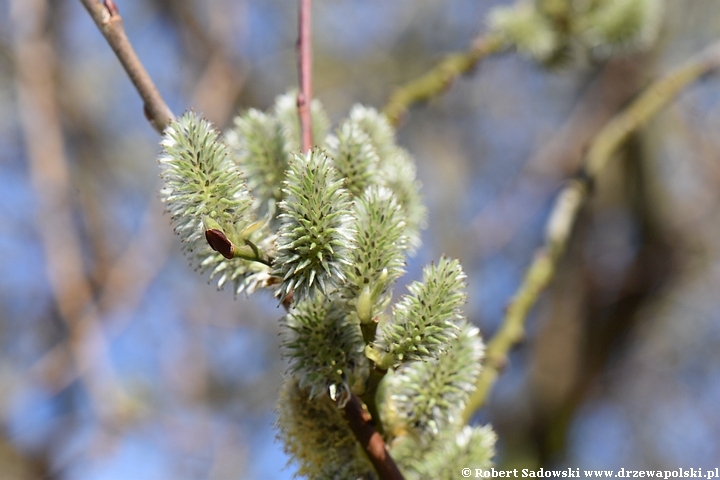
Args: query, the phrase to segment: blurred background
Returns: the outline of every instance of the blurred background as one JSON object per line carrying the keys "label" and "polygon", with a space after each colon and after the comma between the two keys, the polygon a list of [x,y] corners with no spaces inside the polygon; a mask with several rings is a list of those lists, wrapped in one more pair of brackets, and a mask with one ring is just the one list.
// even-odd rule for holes
{"label": "blurred background", "polygon": [[[275,438],[273,408],[285,366],[278,353],[278,319],[284,313],[268,295],[234,299],[230,291],[219,291],[189,268],[158,199],[158,137],[143,116],[141,101],[80,1],[0,0],[0,478],[5,479],[289,479],[295,470]],[[499,435],[497,463],[502,468],[714,468],[720,466],[720,126],[720,78],[711,75],[692,86],[625,146],[597,183],[591,204],[583,210],[557,277],[529,316],[527,339],[512,353],[508,367],[474,421],[493,424]],[[412,259],[396,293],[419,275],[422,266],[444,254],[461,259],[470,283],[466,314],[490,339],[537,246],[555,194],[575,171],[589,139],[648,82],[720,37],[720,4],[715,0],[669,0],[659,44],[652,51],[599,64],[565,64],[547,70],[512,52],[487,58],[472,74],[456,81],[446,94],[411,110],[398,131],[399,143],[415,155],[430,216],[422,250]],[[296,85],[296,4],[283,0],[116,0],[131,42],[175,114],[192,107],[224,129],[241,108],[269,108],[275,96]],[[484,30],[487,11],[501,1],[317,1],[313,3],[314,89],[336,124],[356,101],[381,108],[394,87],[425,72],[446,52],[465,49]]]}

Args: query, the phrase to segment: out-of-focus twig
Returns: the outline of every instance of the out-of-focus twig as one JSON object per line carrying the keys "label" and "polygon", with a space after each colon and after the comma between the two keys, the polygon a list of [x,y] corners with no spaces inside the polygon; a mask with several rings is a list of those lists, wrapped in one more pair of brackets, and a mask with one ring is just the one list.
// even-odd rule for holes
{"label": "out-of-focus twig", "polygon": [[221,50],[212,53],[204,70],[193,92],[191,103],[203,116],[216,125],[221,126],[227,123],[233,112],[236,98],[243,88],[248,72],[236,69]]}
{"label": "out-of-focus twig", "polygon": [[143,101],[146,116],[154,128],[161,134],[174,117],[172,112],[163,99],[135,52],[125,32],[118,9],[113,0],[105,0],[103,4],[98,0],[80,0],[83,4],[115,53]]}
{"label": "out-of-focus twig", "polygon": [[[164,224],[162,205],[153,198],[149,203],[137,234],[133,237],[123,253],[111,265],[102,283],[102,290],[97,302],[98,308],[102,314],[122,312],[121,318],[131,319],[131,312],[137,307],[148,287],[164,264],[169,254],[171,245],[174,238],[170,229],[156,227]],[[46,353],[32,368],[33,374],[57,390],[63,389],[84,372],[67,368],[69,359],[67,345],[60,344]],[[107,338],[111,338],[120,334],[124,329],[127,322],[115,322],[105,326]]]}
{"label": "out-of-focus twig", "polygon": [[301,134],[301,144],[303,153],[309,151],[312,147],[312,127],[310,105],[312,97],[312,59],[311,55],[312,51],[311,46],[311,0],[299,0],[299,31],[297,44],[298,58],[299,89],[297,99],[298,112],[300,120]]}
{"label": "out-of-focus twig", "polygon": [[417,103],[424,102],[444,92],[455,78],[472,70],[480,60],[489,55],[498,52],[504,47],[505,43],[501,37],[493,34],[487,34],[474,39],[470,49],[464,52],[453,53],[446,56],[430,70],[419,77],[410,81],[394,90],[382,111],[394,126],[398,125],[411,106]]}
{"label": "out-of-focus twig", "polygon": [[[186,54],[195,65],[204,65],[190,95],[192,108],[220,128],[226,125],[236,105],[238,96],[242,90],[250,67],[238,55],[238,39],[244,42],[248,30],[242,26],[247,17],[246,6],[247,0],[213,0],[209,2],[179,2],[175,0],[154,0],[155,7],[179,24],[179,32],[182,36]],[[200,16],[196,9],[202,5],[207,9]],[[207,15],[203,22],[199,20]]]}
{"label": "out-of-focus twig", "polygon": [[587,200],[594,182],[620,146],[627,140],[629,136],[643,126],[686,87],[706,74],[720,68],[720,43],[719,41],[652,84],[624,110],[610,121],[593,140],[584,159],[582,170],[576,178],[568,182],[558,196],[546,226],[545,243],[538,251],[515,295],[509,303],[501,327],[489,344],[486,353],[484,367],[477,381],[476,390],[469,400],[464,413],[464,418],[467,422],[476,410],[483,405],[492,385],[506,362],[508,352],[524,335],[524,326],[527,315],[541,293],[553,278],[559,261],[566,249],[574,223],[581,208]]}
{"label": "out-of-focus twig", "polygon": [[84,372],[82,378],[96,412],[104,421],[113,422],[120,390],[112,368],[105,339],[97,317],[97,309],[93,301],[91,286],[84,271],[82,244],[73,225],[70,193],[72,189],[63,136],[59,122],[54,75],[55,56],[52,43],[45,28],[48,6],[47,0],[24,1],[14,0],[11,5],[15,28],[13,37],[19,114],[27,151],[27,159],[32,185],[38,199],[38,230],[42,241],[50,284],[58,311],[68,330],[68,343],[75,369]]}
{"label": "out-of-focus twig", "polygon": [[532,154],[523,166],[518,178],[501,192],[496,200],[483,207],[472,221],[475,236],[481,250],[497,252],[511,240],[522,225],[526,225],[545,208],[546,200],[556,188],[558,183],[578,169],[588,145],[604,126],[625,105],[641,91],[640,75],[645,58],[634,57],[611,60],[588,86],[560,127],[554,129],[551,138],[544,137],[532,150]]}

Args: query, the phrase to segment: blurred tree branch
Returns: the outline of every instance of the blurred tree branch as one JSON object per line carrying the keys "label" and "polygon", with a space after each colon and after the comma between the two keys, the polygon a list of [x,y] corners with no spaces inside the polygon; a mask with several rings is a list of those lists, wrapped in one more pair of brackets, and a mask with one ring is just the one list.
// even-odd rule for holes
{"label": "blurred tree branch", "polygon": [[546,226],[545,245],[538,250],[533,261],[527,270],[523,281],[507,308],[501,327],[488,345],[483,369],[478,379],[476,390],[470,399],[464,412],[464,417],[467,422],[476,410],[483,405],[492,386],[506,362],[508,351],[523,338],[525,319],[541,293],[553,278],[559,261],[566,249],[577,215],[589,196],[594,182],[622,144],[636,131],[643,126],[686,87],[703,76],[720,67],[720,43],[715,43],[685,63],[652,84],[623,111],[612,119],[593,140],[586,155],[579,175],[568,183],[558,196]]}
{"label": "blurred tree branch", "polygon": [[[532,149],[532,154],[523,166],[519,178],[499,195],[497,199],[480,211],[472,221],[474,237],[480,239],[480,253],[499,250],[511,240],[519,228],[527,223],[540,212],[555,186],[578,168],[588,144],[617,112],[641,91],[640,73],[644,67],[645,59],[634,57],[630,59],[611,60],[588,86],[563,124],[549,139],[544,139]],[[519,190],[523,190],[534,199],[528,202],[524,195],[518,195]]]}
{"label": "blurred tree branch", "polygon": [[[190,3],[171,0],[156,0],[157,8],[170,15],[175,22],[179,23],[179,31],[184,39],[185,51],[189,57],[193,58],[196,64],[204,65],[191,94],[190,104],[206,118],[220,127],[226,125],[232,114],[238,96],[243,89],[250,68],[228,43],[237,31],[237,26],[233,24],[233,15],[228,14],[231,6],[237,6],[238,2],[223,0],[218,0],[211,2],[201,2],[200,5],[207,4],[209,17],[206,25],[199,21],[197,12],[193,11]],[[241,15],[239,20],[243,21],[245,17]]]}
{"label": "blurred tree branch", "polygon": [[485,57],[501,50],[505,44],[502,38],[496,35],[487,34],[479,37],[473,41],[470,49],[465,52],[449,54],[429,71],[399,87],[394,90],[383,109],[383,113],[387,116],[392,125],[397,126],[412,105],[427,101],[444,92],[456,77],[469,72]]}
{"label": "blurred tree branch", "polygon": [[18,0],[11,5],[16,27],[13,35],[16,64],[16,80],[20,118],[26,146],[31,180],[39,202],[38,228],[42,241],[50,284],[59,313],[67,328],[69,347],[75,367],[81,375],[96,414],[107,424],[111,424],[116,418],[120,390],[116,382],[103,332],[99,323],[97,307],[93,301],[92,288],[83,269],[83,245],[75,230],[71,204],[71,177],[66,157],[63,135],[59,121],[53,69],[56,58],[52,43],[48,37],[45,23],[49,7],[45,0],[26,2]]}
{"label": "blurred tree branch", "polygon": [[[131,319],[130,313],[137,307],[151,283],[167,260],[174,237],[169,229],[156,228],[164,222],[162,205],[153,197],[147,207],[146,212],[137,233],[131,240],[124,252],[114,260],[101,284],[102,289],[97,301],[97,308],[101,314],[123,311],[122,318]],[[69,359],[66,344],[61,344],[48,351],[32,368],[34,374],[53,386],[56,391],[66,387],[85,372],[68,368]],[[105,335],[109,338],[119,335],[124,329],[127,322],[120,323],[116,322],[105,326]]]}
{"label": "blurred tree branch", "polygon": [[4,436],[0,436],[0,469],[2,472],[3,480],[31,480],[36,479],[51,480],[59,477],[52,470],[50,463],[50,459],[46,457],[46,452],[30,455],[18,451],[16,446]]}

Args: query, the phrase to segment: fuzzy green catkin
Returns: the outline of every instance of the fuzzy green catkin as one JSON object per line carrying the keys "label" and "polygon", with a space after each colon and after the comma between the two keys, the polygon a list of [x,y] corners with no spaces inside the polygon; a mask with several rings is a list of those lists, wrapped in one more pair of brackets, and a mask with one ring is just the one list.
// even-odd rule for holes
{"label": "fuzzy green catkin", "polygon": [[405,231],[409,248],[409,253],[413,254],[421,244],[420,231],[426,227],[427,212],[420,195],[420,182],[416,180],[416,170],[414,161],[407,151],[396,146],[390,150],[390,154],[382,163],[380,169],[380,175],[383,184],[392,190],[403,211],[406,226]]}
{"label": "fuzzy green catkin", "polygon": [[423,268],[423,282],[413,282],[408,288],[410,295],[406,295],[393,307],[393,316],[381,324],[377,342],[368,347],[366,354],[382,368],[394,367],[406,362],[436,358],[447,350],[452,339],[456,338],[459,332],[458,324],[464,319],[461,309],[466,300],[465,274],[457,260],[449,260],[443,257],[437,264]]}
{"label": "fuzzy green catkin", "polygon": [[558,33],[554,29],[552,22],[539,11],[534,4],[524,1],[511,6],[496,7],[490,12],[488,19],[491,30],[503,36],[507,41],[515,46],[519,52],[539,61],[545,61],[555,52],[559,45]]}
{"label": "fuzzy green catkin", "polygon": [[280,204],[280,216],[281,224],[278,235],[274,274],[282,280],[277,293],[284,300],[292,291],[296,301],[313,294],[316,287],[325,292],[340,285],[345,279],[345,271],[351,263],[354,233],[352,226],[354,220],[351,210],[350,198],[330,160],[321,152],[316,150],[302,156],[296,156],[290,162],[284,189],[285,198]]}
{"label": "fuzzy green catkin", "polygon": [[376,109],[358,104],[355,104],[351,110],[349,117],[350,121],[359,126],[361,130],[367,134],[380,159],[381,164],[388,156],[392,155],[392,150],[395,146],[395,130],[389,122],[384,114],[379,113]]}
{"label": "fuzzy green catkin", "polygon": [[[354,207],[356,222],[356,247],[352,253],[352,265],[348,270],[348,278],[344,295],[351,299],[351,306],[355,306],[363,323],[369,322],[375,314],[385,309],[390,300],[391,293],[390,286],[404,273],[405,259],[408,246],[405,231],[404,214],[396,201],[392,191],[384,187],[369,187],[361,197],[355,200]],[[368,306],[359,304],[368,301]]]}
{"label": "fuzzy green catkin", "polygon": [[[395,144],[395,131],[384,115],[372,108],[356,105],[351,110],[348,124],[361,130],[370,140],[372,148],[376,153],[378,158],[376,179],[378,183],[391,189],[394,193],[405,215],[406,233],[410,249],[408,253],[413,253],[420,245],[420,230],[426,227],[426,209],[422,203],[419,191],[421,186],[416,179],[416,171],[415,164],[409,153]],[[372,163],[368,161],[368,167],[373,167]],[[354,180],[358,176],[354,176],[349,180]],[[349,169],[341,167],[341,171]]]}
{"label": "fuzzy green catkin", "polygon": [[428,475],[424,478],[432,478],[438,480],[453,480],[457,478],[457,465],[467,465],[474,473],[476,469],[489,470],[493,465],[492,460],[495,454],[494,447],[497,439],[496,435],[490,426],[480,426],[476,427],[464,426],[459,432],[450,434],[440,439],[441,448],[435,450],[425,458],[424,468]]}
{"label": "fuzzy green catkin", "polygon": [[233,128],[225,134],[225,140],[233,151],[233,158],[247,180],[250,189],[259,202],[262,212],[272,211],[274,204],[282,199],[282,186],[291,152],[283,132],[283,126],[274,116],[255,109],[251,109],[235,118]]}
{"label": "fuzzy green catkin", "polygon": [[391,446],[390,452],[404,473],[406,480],[454,480],[458,478],[458,465],[468,468],[475,474],[476,469],[488,470],[493,466],[492,459],[495,453],[496,435],[490,426],[465,426],[460,428],[449,430],[427,442],[421,440],[411,436],[405,436],[398,439]]}
{"label": "fuzzy green catkin", "polygon": [[314,399],[309,396],[307,391],[299,386],[295,378],[287,377],[282,385],[278,402],[276,426],[278,431],[278,439],[284,443],[284,450],[298,465],[296,476],[312,479],[352,479],[377,480],[373,467],[360,447],[342,414],[335,404],[325,395]]}
{"label": "fuzzy green catkin", "polygon": [[449,427],[460,427],[462,422],[462,412],[469,397],[475,389],[475,383],[480,371],[480,363],[485,349],[477,328],[466,322],[461,325],[459,335],[450,342],[448,350],[435,359],[406,363],[402,365],[386,379],[383,395],[386,399],[383,409],[383,419],[387,429],[394,432],[408,432],[419,437],[436,436]]}
{"label": "fuzzy green catkin", "polygon": [[[299,154],[301,153],[301,142],[300,123],[297,104],[297,92],[292,90],[287,93],[277,97],[273,109],[274,116],[280,123],[286,146],[288,152]],[[330,127],[330,123],[326,113],[321,103],[318,99],[311,100],[311,116],[313,145],[318,148],[324,148],[325,140]]]}
{"label": "fuzzy green catkin", "polygon": [[513,6],[498,6],[490,12],[488,18],[491,31],[502,36],[521,53],[541,62],[549,63],[570,55],[583,59],[588,58],[605,59],[611,56],[648,48],[657,40],[662,20],[664,0],[590,0],[569,2],[565,0],[518,0]]}
{"label": "fuzzy green catkin", "polygon": [[608,57],[615,53],[627,52],[648,47],[654,43],[658,36],[661,24],[664,4],[663,0],[606,0],[578,21],[586,28],[582,33],[582,40],[592,51],[596,57]]}
{"label": "fuzzy green catkin", "polygon": [[281,324],[283,356],[290,360],[289,371],[299,379],[300,388],[308,388],[310,397],[314,398],[330,393],[337,398],[346,397],[351,390],[357,390],[361,388],[368,374],[368,362],[364,355],[365,344],[358,323],[348,323],[348,314],[343,304],[331,300],[321,295],[317,295],[313,298],[308,298],[296,304],[284,318]]}
{"label": "fuzzy green catkin", "polygon": [[[211,278],[219,275],[219,288],[229,280],[235,282],[235,291],[252,291],[269,278],[269,268],[263,265],[236,258],[228,260],[210,248],[205,239],[204,233],[209,221],[218,226],[229,238],[241,240],[246,227],[255,220],[253,202],[237,167],[230,159],[230,153],[227,147],[219,141],[218,134],[209,123],[192,112],[188,112],[169,126],[161,143],[164,150],[159,159],[164,184],[161,190],[161,198],[166,204],[176,233],[182,237],[185,252],[190,256],[194,265],[202,271],[211,270]],[[249,238],[267,248],[262,239],[268,237],[268,232],[260,229]]]}
{"label": "fuzzy green catkin", "polygon": [[336,131],[336,135],[330,135],[326,141],[328,156],[332,158],[335,167],[341,176],[345,178],[345,188],[355,197],[360,197],[368,186],[379,183],[378,173],[379,163],[379,157],[368,135],[362,130],[358,124],[352,121],[344,121]]}

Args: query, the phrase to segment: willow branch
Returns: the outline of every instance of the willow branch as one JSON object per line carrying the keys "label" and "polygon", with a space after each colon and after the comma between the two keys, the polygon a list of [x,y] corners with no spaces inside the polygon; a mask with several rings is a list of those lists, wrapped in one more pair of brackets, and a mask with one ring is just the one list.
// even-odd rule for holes
{"label": "willow branch", "polygon": [[[379,415],[374,417],[360,398],[356,394],[351,394],[350,398],[342,408],[346,420],[355,437],[378,474],[380,480],[405,480],[403,476],[389,452],[381,434],[375,426],[374,421],[379,421]],[[282,302],[286,311],[290,310],[290,302]],[[383,373],[377,381],[382,378]]]}
{"label": "willow branch", "polygon": [[382,438],[373,425],[371,416],[363,407],[362,403],[354,393],[343,409],[346,418],[356,438],[360,443],[377,472],[381,480],[403,480],[404,478],[388,451],[385,443]]}
{"label": "willow branch", "polygon": [[384,427],[381,422],[377,400],[377,392],[380,384],[387,373],[387,370],[379,369],[376,365],[372,365],[370,372],[369,377],[366,383],[366,391],[360,398],[365,404],[369,413],[373,419],[377,419],[375,425],[379,433],[382,435],[384,434]]}
{"label": "willow branch", "polygon": [[297,104],[301,130],[301,144],[303,153],[309,151],[312,147],[312,127],[310,106],[312,95],[312,73],[311,40],[311,0],[299,0],[299,32],[297,45],[298,55],[299,90],[297,98]]}
{"label": "willow branch", "polygon": [[139,94],[144,103],[145,114],[156,131],[161,134],[170,122],[174,119],[174,115],[163,99],[135,52],[125,32],[118,9],[113,0],[105,0],[103,4],[98,0],[80,0],[87,10],[119,60]]}
{"label": "willow branch", "polygon": [[505,45],[503,39],[496,35],[489,34],[477,38],[468,51],[449,54],[429,71],[417,78],[395,89],[384,108],[383,112],[392,124],[397,126],[412,105],[426,101],[444,92],[455,78],[472,70],[480,60],[489,55],[500,51]]}
{"label": "willow branch", "polygon": [[675,98],[686,87],[708,73],[720,68],[720,41],[708,48],[651,85],[623,111],[614,117],[593,140],[584,159],[583,168],[577,178],[568,182],[557,198],[546,226],[545,243],[537,252],[520,286],[508,306],[500,329],[488,345],[483,369],[476,384],[476,390],[469,400],[464,413],[466,423],[475,411],[483,405],[492,386],[506,362],[509,350],[524,337],[526,316],[554,276],[559,260],[565,252],[578,213],[589,197],[592,185],[622,144],[635,132],[642,127]]}
{"label": "willow branch", "polygon": [[[373,419],[357,396],[353,394],[344,407],[345,416],[351,429],[382,480],[400,480],[404,478],[389,453],[384,441],[373,425]],[[311,83],[312,78],[311,63],[310,13],[311,5],[311,0],[299,0],[299,36],[298,40],[299,74],[300,90],[298,94],[297,104],[301,127],[302,149],[306,153],[312,146],[312,128],[310,112],[310,104],[312,96]],[[289,304],[282,303],[287,309]]]}

